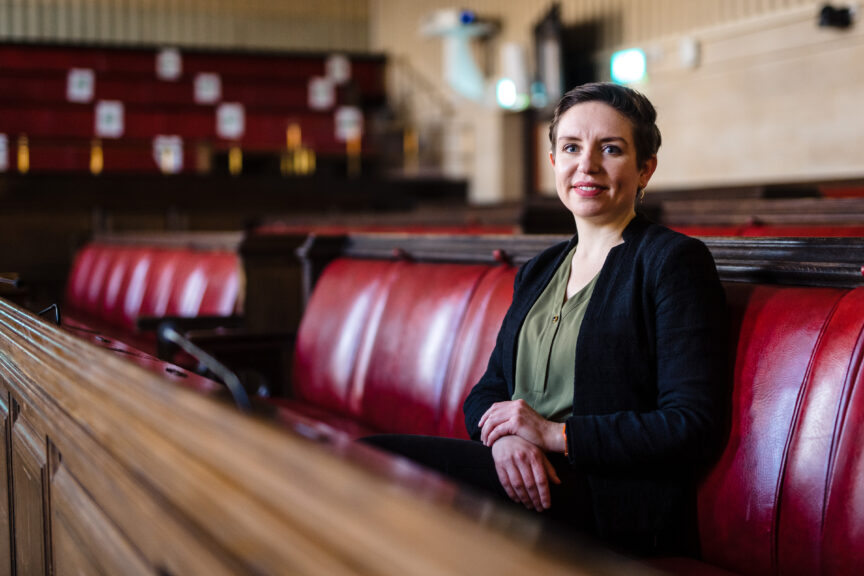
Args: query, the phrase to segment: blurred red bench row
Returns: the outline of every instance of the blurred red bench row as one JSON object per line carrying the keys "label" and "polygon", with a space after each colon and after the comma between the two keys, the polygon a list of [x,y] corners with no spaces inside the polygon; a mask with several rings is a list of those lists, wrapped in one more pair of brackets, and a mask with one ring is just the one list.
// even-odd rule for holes
{"label": "blurred red bench row", "polygon": [[[65,72],[72,68],[90,68],[100,77],[104,74],[155,79],[156,58],[160,51],[154,48],[91,47],[80,46],[0,44],[0,71]],[[219,74],[225,84],[234,79],[244,82],[255,80],[271,82],[304,81],[310,78],[324,76],[328,54],[207,51],[180,50],[182,65],[182,78],[191,78],[202,72]],[[350,62],[350,79],[363,95],[384,96],[385,57],[378,55],[352,55],[346,56]]]}
{"label": "blurred red bench row", "polygon": [[[245,129],[242,136],[235,141],[243,147],[263,149],[280,149],[286,147],[286,131],[293,124],[299,125],[303,144],[321,153],[333,153],[344,152],[346,145],[336,139],[333,113],[308,112],[295,114],[257,113],[245,111]],[[95,107],[83,107],[66,104],[49,107],[33,106],[19,106],[0,108],[0,133],[6,133],[11,140],[20,135],[25,135],[33,141],[40,138],[47,139],[77,138],[88,141],[95,137]],[[124,114],[122,139],[150,139],[159,135],[178,135],[185,139],[218,140],[216,114],[213,108],[192,108],[158,109],[134,106],[124,106]]]}

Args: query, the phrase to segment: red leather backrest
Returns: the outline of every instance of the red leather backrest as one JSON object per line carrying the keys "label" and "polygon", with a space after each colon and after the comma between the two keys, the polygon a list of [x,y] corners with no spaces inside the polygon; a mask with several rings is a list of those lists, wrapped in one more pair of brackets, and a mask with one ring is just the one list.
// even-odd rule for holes
{"label": "red leather backrest", "polygon": [[91,245],[86,245],[76,253],[69,275],[67,279],[64,300],[67,305],[83,307],[84,302],[92,270],[99,253],[98,247]]}
{"label": "red leather backrest", "polygon": [[[829,471],[829,489],[827,494],[821,543],[823,548],[821,566],[824,576],[837,576],[860,573],[864,564],[864,335],[859,328],[856,356],[849,368],[849,377],[845,380],[843,392],[848,402],[835,427],[835,456]],[[862,298],[858,298],[858,316],[862,308]],[[858,288],[859,297],[864,290]]]}
{"label": "red leather backrest", "polygon": [[[862,331],[864,327],[864,288],[845,293],[837,303],[819,341],[814,349],[810,368],[801,395],[801,404],[789,444],[780,498],[780,518],[778,524],[777,562],[781,574],[804,573],[818,573],[820,564],[826,557],[826,550],[820,544],[827,494],[834,491],[831,470],[838,455],[838,441],[843,432],[841,423],[851,407],[849,398],[856,370],[862,359]],[[864,539],[859,539],[855,549],[838,550],[839,560],[845,558],[848,563],[851,553],[864,560],[864,554],[858,552],[864,545]],[[859,529],[864,528],[864,515],[858,515]],[[857,484],[864,482],[864,476],[858,475]],[[861,424],[853,420],[852,427]]]}
{"label": "red leather backrest", "polygon": [[398,269],[397,276],[391,284],[379,315],[373,321],[377,328],[360,358],[354,383],[352,408],[363,422],[383,431],[433,434],[437,433],[442,395],[445,389],[445,380],[459,330],[473,294],[483,276],[489,270],[488,266],[449,264],[407,263]]}
{"label": "red leather backrest", "polygon": [[239,285],[238,265],[236,255],[228,252],[197,252],[181,251],[168,256],[174,264],[173,274],[166,306],[166,312],[169,316],[192,317],[202,315],[227,316],[233,313],[237,300]]}
{"label": "red leather backrest", "polygon": [[72,309],[117,326],[132,329],[138,316],[160,316],[231,315],[237,305],[240,282],[240,271],[238,257],[234,252],[200,251],[91,243],[83,248],[76,256],[67,282],[66,305]]}
{"label": "red leather backrest", "polygon": [[295,349],[292,384],[293,396],[344,414],[351,413],[350,404],[355,369],[368,333],[375,330],[374,319],[378,316],[389,285],[395,277],[400,263],[338,259],[328,265],[317,282],[303,315],[299,329]]}
{"label": "red leather backrest", "polygon": [[816,573],[823,554],[820,537],[833,445],[833,431],[844,408],[843,389],[850,367],[850,358],[860,354],[860,337],[863,325],[861,292],[837,289],[728,284],[726,290],[732,316],[732,330],[735,359],[730,436],[724,452],[700,488],[699,505],[700,534],[704,559],[743,574],[790,573]]}
{"label": "red leather backrest", "polygon": [[301,322],[295,354],[293,387],[296,397],[358,419],[371,428],[389,432],[424,433],[465,438],[461,402],[483,371],[512,294],[514,268],[471,265],[392,262],[339,259],[331,263],[320,276]]}

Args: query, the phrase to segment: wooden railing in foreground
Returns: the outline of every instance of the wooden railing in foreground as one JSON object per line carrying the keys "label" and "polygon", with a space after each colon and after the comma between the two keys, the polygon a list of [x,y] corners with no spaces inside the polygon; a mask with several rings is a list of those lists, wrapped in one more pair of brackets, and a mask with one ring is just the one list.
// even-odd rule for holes
{"label": "wooden railing in foreground", "polygon": [[[582,574],[610,570],[609,562],[572,543],[562,549],[539,540],[536,525],[429,474],[356,445],[324,445],[235,411],[228,403],[179,388],[0,300],[0,411],[3,452],[0,465],[0,574],[327,574],[425,574]],[[614,571],[639,574],[640,567],[614,564]]]}

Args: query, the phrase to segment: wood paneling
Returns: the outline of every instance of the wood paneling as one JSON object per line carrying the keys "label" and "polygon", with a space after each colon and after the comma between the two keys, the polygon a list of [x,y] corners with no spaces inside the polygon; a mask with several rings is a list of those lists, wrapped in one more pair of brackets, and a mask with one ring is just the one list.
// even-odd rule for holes
{"label": "wood paneling", "polygon": [[52,478],[52,532],[54,544],[55,576],[82,574],[122,574],[131,576],[152,574],[152,570],[118,529],[104,514],[62,463]]}
{"label": "wood paneling", "polygon": [[258,0],[239,3],[227,0],[0,0],[0,40],[55,40],[71,42],[170,44],[181,46],[223,46],[292,49],[344,50],[361,51],[368,46],[368,0],[327,0],[316,2],[284,2],[280,0]]}
{"label": "wood paneling", "polygon": [[12,518],[9,485],[10,471],[9,467],[10,455],[10,441],[11,419],[9,393],[2,376],[0,378],[0,426],[0,466],[0,576],[9,576],[13,574],[12,568],[13,562],[10,530]]}
{"label": "wood paneling", "polygon": [[47,462],[44,436],[37,431],[26,416],[28,405],[15,402],[12,406],[18,406],[20,411],[11,428],[14,528],[14,541],[17,572],[23,574],[45,574],[49,571],[50,528],[46,523],[47,508],[49,500],[47,481]]}

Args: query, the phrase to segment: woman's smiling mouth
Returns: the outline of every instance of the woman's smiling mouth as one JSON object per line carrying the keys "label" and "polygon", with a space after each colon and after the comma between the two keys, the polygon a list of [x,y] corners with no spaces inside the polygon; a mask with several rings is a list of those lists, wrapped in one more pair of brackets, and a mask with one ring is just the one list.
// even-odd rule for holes
{"label": "woman's smiling mouth", "polygon": [[586,197],[592,197],[596,196],[602,192],[606,188],[595,184],[577,183],[572,188],[579,196]]}

